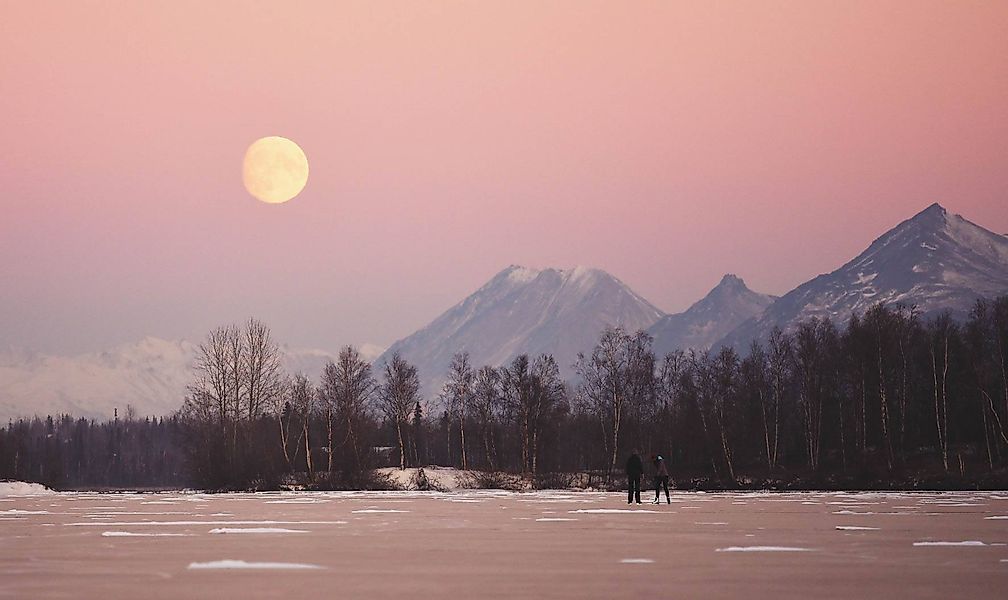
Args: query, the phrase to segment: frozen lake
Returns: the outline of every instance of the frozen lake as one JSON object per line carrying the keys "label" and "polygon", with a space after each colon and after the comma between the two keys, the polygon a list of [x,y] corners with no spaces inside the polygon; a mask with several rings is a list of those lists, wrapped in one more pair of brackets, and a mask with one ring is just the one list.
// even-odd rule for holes
{"label": "frozen lake", "polygon": [[381,598],[590,597],[706,598],[717,597],[940,597],[999,598],[1008,588],[1008,492],[914,493],[676,493],[669,504],[627,507],[622,493],[464,491],[452,493],[372,492],[209,494],[186,493],[132,494],[63,493],[33,496],[0,496],[0,597],[244,598],[289,597]]}

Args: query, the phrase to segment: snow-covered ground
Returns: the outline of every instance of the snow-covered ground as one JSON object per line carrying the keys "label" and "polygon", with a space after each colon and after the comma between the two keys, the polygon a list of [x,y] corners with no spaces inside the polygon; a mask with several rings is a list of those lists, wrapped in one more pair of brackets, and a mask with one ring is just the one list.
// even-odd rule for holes
{"label": "snow-covered ground", "polygon": [[[472,477],[474,472],[448,467],[429,466],[422,469],[426,478],[433,490],[454,491],[466,487],[466,480]],[[398,487],[406,490],[415,489],[418,469],[414,468],[401,469],[395,468],[382,468],[377,470],[379,474],[386,476]]]}
{"label": "snow-covered ground", "polygon": [[557,597],[813,597],[817,598],[914,597],[1001,598],[1008,582],[1008,492],[911,493],[672,493],[671,503],[627,505],[624,494],[603,492],[466,490],[450,492],[347,491],[220,494],[52,493],[0,497],[0,596],[23,598],[60,597],[228,598],[315,597]]}
{"label": "snow-covered ground", "polygon": [[17,481],[0,481],[0,497],[11,496],[32,496],[54,494],[55,492],[38,483],[29,483]]}

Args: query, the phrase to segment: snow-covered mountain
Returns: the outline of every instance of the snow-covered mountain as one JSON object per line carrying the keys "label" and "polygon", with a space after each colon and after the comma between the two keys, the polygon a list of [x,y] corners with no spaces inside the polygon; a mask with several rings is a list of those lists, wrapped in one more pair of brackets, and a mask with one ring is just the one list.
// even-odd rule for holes
{"label": "snow-covered mountain", "polygon": [[[26,416],[64,413],[91,418],[111,418],[116,407],[123,416],[128,405],[132,406],[138,416],[158,416],[170,414],[182,404],[187,385],[193,380],[193,366],[198,348],[196,344],[185,341],[172,341],[148,337],[135,343],[124,344],[106,351],[69,356],[42,354],[13,350],[0,353],[0,421]],[[292,373],[300,370],[316,381],[326,363],[335,357],[326,351],[283,348],[285,370]],[[382,350],[369,345],[362,349],[365,358],[375,358]]]}
{"label": "snow-covered mountain", "polygon": [[1008,237],[991,232],[947,210],[938,204],[933,204],[915,216],[901,223],[877,239],[861,254],[835,271],[821,275],[799,286],[770,305],[763,314],[744,323],[719,342],[741,348],[754,339],[764,339],[775,325],[787,330],[800,320],[815,316],[831,318],[839,324],[845,323],[853,313],[862,314],[876,302],[916,305],[921,314],[925,316],[948,310],[956,317],[964,317],[978,297],[994,297],[1008,293]]}
{"label": "snow-covered mountain", "polygon": [[550,268],[538,270],[512,265],[496,275],[487,283],[422,329],[395,343],[376,361],[379,367],[396,352],[417,365],[427,396],[432,397],[439,389],[454,353],[467,350],[474,365],[502,365],[518,354],[552,353],[564,376],[570,377],[578,351],[590,351],[607,325],[620,325],[629,330],[646,329],[662,317],[663,313],[616,278],[602,270],[582,267],[564,270]]}
{"label": "snow-covered mountain", "polygon": [[706,350],[746,320],[760,315],[777,297],[758,293],[750,290],[742,279],[733,274],[726,274],[717,285],[703,298],[681,313],[666,315],[649,328],[648,332],[653,336],[656,355],[660,357],[676,349],[686,350],[691,349]]}

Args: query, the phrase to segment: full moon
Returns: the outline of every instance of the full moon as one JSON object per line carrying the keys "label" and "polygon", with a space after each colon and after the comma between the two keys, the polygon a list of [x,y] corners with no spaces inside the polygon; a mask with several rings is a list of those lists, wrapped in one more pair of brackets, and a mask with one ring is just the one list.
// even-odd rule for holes
{"label": "full moon", "polygon": [[299,194],[306,185],[309,172],[308,162],[305,154],[296,143],[284,137],[271,136],[259,139],[251,144],[245,154],[243,164],[243,182],[248,192],[254,197],[263,202],[274,204],[287,202]]}

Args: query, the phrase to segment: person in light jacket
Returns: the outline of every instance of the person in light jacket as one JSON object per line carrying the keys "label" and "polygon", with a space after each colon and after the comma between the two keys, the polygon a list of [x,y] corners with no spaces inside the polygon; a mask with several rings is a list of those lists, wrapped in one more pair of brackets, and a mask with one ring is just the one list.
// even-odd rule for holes
{"label": "person in light jacket", "polygon": [[653,459],[655,469],[654,480],[655,497],[652,504],[660,504],[660,491],[663,487],[666,497],[667,503],[671,504],[669,489],[669,472],[662,456],[659,455]]}

